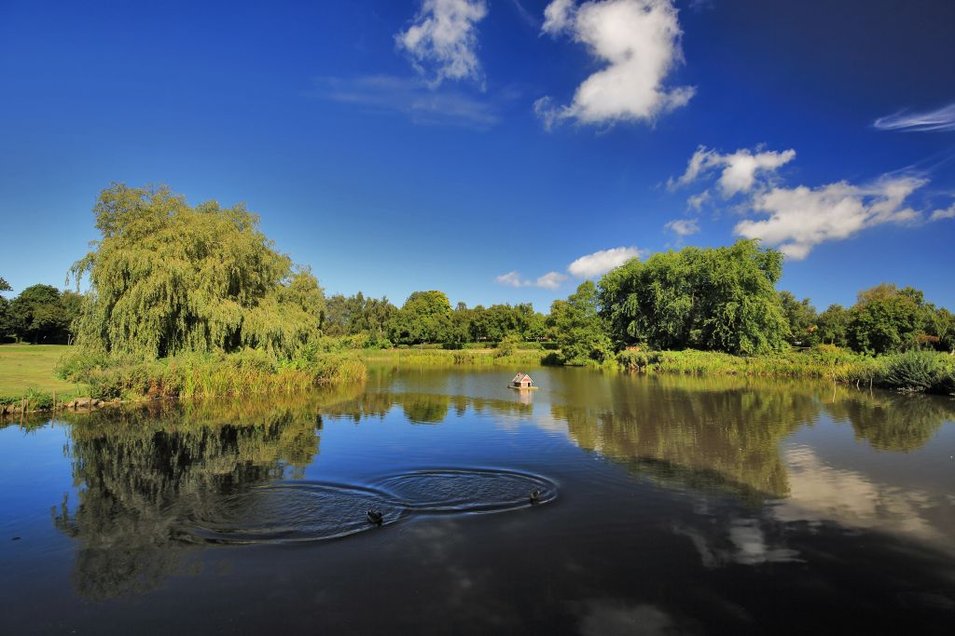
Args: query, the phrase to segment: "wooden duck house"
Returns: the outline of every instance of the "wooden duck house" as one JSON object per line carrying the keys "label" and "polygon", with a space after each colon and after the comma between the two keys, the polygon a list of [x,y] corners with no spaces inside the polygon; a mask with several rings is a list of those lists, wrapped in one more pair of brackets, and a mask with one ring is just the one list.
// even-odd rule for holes
{"label": "wooden duck house", "polygon": [[520,372],[512,380],[510,384],[510,388],[528,390],[538,388],[533,383],[532,378],[526,373]]}

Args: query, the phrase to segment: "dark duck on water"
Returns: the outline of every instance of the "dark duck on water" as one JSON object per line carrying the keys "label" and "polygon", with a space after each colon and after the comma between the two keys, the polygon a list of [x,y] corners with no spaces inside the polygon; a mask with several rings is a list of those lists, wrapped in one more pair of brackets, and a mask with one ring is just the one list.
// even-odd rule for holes
{"label": "dark duck on water", "polygon": [[383,522],[383,513],[377,510],[373,509],[369,509],[367,512],[367,518],[369,522],[376,525],[381,526]]}

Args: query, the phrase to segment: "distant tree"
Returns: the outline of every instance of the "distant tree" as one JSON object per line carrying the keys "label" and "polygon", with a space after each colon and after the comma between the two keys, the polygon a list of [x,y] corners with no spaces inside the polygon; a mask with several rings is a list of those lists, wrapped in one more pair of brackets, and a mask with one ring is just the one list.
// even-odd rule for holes
{"label": "distant tree", "polygon": [[76,334],[77,322],[81,314],[84,298],[82,294],[72,291],[66,290],[61,293],[60,298],[64,321],[64,327],[68,337],[67,344],[72,344]]}
{"label": "distant tree", "polygon": [[445,336],[443,342],[450,347],[458,348],[471,339],[471,324],[473,317],[473,311],[468,308],[464,302],[458,302],[451,315],[451,320],[449,334]]}
{"label": "distant tree", "polygon": [[391,342],[403,344],[444,343],[452,336],[452,312],[450,302],[443,292],[435,290],[413,292],[388,324]]}
{"label": "distant tree", "polygon": [[933,321],[934,332],[939,338],[937,347],[938,349],[955,353],[955,314],[944,308],[938,309]]}
{"label": "distant tree", "polygon": [[327,298],[323,316],[322,329],[327,335],[336,336],[367,334],[371,342],[383,342],[387,336],[387,328],[397,309],[387,298],[378,299],[366,297],[359,291],[353,296],[346,297],[340,293]]}
{"label": "distant tree", "polygon": [[655,254],[643,262],[634,259],[604,276],[600,281],[599,300],[602,315],[608,323],[612,339],[618,347],[641,343],[659,349],[680,349],[688,347],[748,355],[778,350],[783,346],[789,329],[775,285],[781,275],[782,255],[778,251],[760,249],[757,242],[744,240],[727,247],[706,249],[689,247],[682,250]]}
{"label": "distant tree", "polygon": [[850,318],[847,333],[850,346],[857,351],[873,354],[883,354],[919,347],[920,335],[924,334],[934,307],[926,305],[922,291],[910,287],[900,288],[892,284],[882,284],[859,293],[857,303],[849,310]]}
{"label": "distant tree", "polygon": [[186,351],[232,351],[244,347],[259,348],[280,357],[290,357],[302,345],[318,335],[324,296],[314,276],[306,269],[295,269],[287,256],[276,251],[272,243],[258,230],[258,218],[240,206],[221,208],[214,200],[192,207],[167,188],[141,189],[118,184],[103,191],[93,211],[101,238],[90,253],[75,264],[71,270],[77,280],[88,274],[91,288],[77,324],[79,343],[109,351],[134,353],[148,357],[160,357]]}
{"label": "distant tree", "polygon": [[789,335],[788,340],[790,344],[800,346],[810,346],[818,342],[817,312],[807,297],[799,302],[791,292],[785,291],[779,291],[779,297],[783,312],[787,319],[789,327]]}
{"label": "distant tree", "polygon": [[832,304],[823,312],[817,318],[818,329],[816,333],[819,342],[844,347],[848,346],[848,327],[850,319],[850,315],[848,310],[838,304]]}
{"label": "distant tree", "polygon": [[[4,297],[0,295],[0,344],[13,336],[14,329],[12,323],[9,313],[9,301]],[[6,280],[0,277],[0,292],[12,290]]]}
{"label": "distant tree", "polygon": [[24,289],[20,294],[9,306],[9,314],[15,334],[19,339],[36,344],[43,343],[65,343],[69,340],[70,325],[75,315],[70,315],[65,307],[59,290],[49,285],[37,284]]}
{"label": "distant tree", "polygon": [[585,281],[565,300],[556,300],[552,304],[548,322],[560,350],[560,357],[565,364],[584,364],[589,361],[601,363],[612,353],[611,341],[606,332],[604,323],[597,311],[597,289],[593,281]]}

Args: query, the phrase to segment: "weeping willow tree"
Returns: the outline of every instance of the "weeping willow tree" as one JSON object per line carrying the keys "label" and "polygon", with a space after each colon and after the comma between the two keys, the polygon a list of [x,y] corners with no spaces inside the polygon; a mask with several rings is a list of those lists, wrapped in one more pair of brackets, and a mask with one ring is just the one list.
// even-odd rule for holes
{"label": "weeping willow tree", "polygon": [[158,358],[185,352],[228,352],[247,347],[265,350],[278,357],[288,357],[318,335],[324,295],[311,271],[294,267],[289,257],[276,251],[272,242],[258,229],[258,217],[239,205],[227,209],[212,201],[192,207],[166,187],[147,189],[115,184],[101,193],[93,212],[102,238],[93,244],[93,250],[72,266],[71,273],[78,283],[85,276],[89,276],[90,291],[78,324],[78,344],[103,351]]}

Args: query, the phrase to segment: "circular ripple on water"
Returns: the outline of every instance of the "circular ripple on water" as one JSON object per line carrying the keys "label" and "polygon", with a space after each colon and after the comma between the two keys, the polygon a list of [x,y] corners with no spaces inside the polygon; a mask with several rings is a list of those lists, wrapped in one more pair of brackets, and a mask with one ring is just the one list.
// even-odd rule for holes
{"label": "circular ripple on water", "polygon": [[539,491],[538,503],[542,504],[552,502],[557,496],[557,485],[542,476],[510,471],[488,469],[484,470],[434,469],[399,474],[383,478],[375,484],[380,488],[393,494],[410,511],[422,513],[433,512],[461,513],[468,512],[496,512],[531,506],[531,492]]}
{"label": "circular ripple on water", "polygon": [[383,525],[391,524],[399,519],[403,511],[402,507],[391,502],[387,496],[376,490],[338,484],[307,482],[279,482],[253,488],[218,501],[216,506],[195,519],[183,530],[181,538],[186,541],[228,544],[266,543],[328,540],[378,528],[366,518],[368,510],[375,509],[383,514]]}

